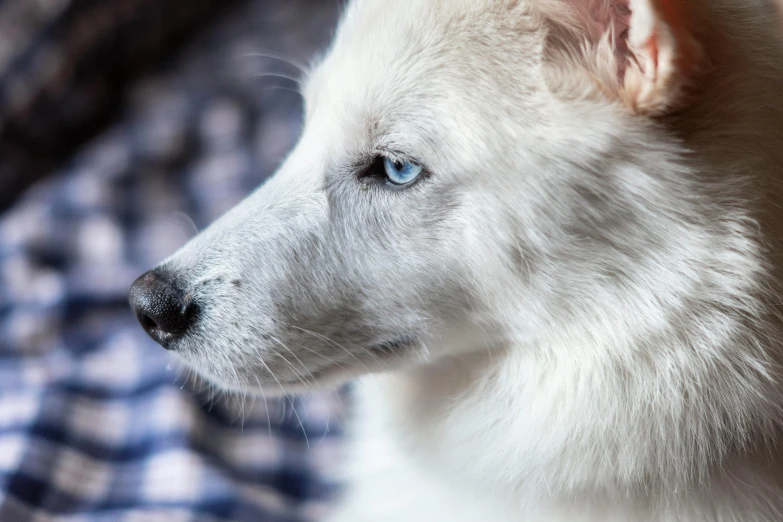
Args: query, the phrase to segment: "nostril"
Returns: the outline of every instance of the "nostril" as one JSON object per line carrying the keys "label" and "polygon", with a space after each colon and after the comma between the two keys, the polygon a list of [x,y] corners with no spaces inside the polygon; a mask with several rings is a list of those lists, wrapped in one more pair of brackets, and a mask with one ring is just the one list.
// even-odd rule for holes
{"label": "nostril", "polygon": [[152,329],[157,327],[157,323],[147,315],[142,314],[137,318],[142,327],[146,330]]}
{"label": "nostril", "polygon": [[172,340],[180,336],[188,329],[195,318],[195,307],[189,294],[185,294],[172,280],[163,273],[153,270],[143,275],[135,281],[131,288],[129,298],[130,304],[139,323],[150,336],[160,344],[168,348]]}

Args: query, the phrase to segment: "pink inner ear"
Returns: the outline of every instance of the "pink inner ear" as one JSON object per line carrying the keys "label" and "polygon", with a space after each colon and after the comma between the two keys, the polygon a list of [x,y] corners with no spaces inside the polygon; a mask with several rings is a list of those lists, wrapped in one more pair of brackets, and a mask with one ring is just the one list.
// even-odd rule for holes
{"label": "pink inner ear", "polygon": [[630,13],[629,0],[564,0],[567,4],[571,5],[579,23],[587,30],[591,39],[597,39],[614,27],[616,34],[621,35],[628,29],[630,20]]}
{"label": "pink inner ear", "polygon": [[566,4],[571,6],[577,23],[585,32],[586,39],[594,43],[600,40],[604,35],[608,35],[616,54],[621,77],[628,57],[627,34],[629,29],[631,12],[628,0],[565,0]]}

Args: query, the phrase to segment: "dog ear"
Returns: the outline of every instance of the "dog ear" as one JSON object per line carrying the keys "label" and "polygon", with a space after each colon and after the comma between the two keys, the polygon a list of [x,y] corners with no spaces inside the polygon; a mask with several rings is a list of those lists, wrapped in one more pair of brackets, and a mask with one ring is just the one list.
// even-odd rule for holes
{"label": "dog ear", "polygon": [[615,96],[634,112],[651,116],[662,116],[681,108],[686,102],[688,88],[692,86],[704,64],[704,53],[694,33],[694,22],[691,18],[693,0],[544,0],[543,6],[550,8],[548,18],[559,26],[553,33],[564,49],[570,49],[571,58],[578,54],[576,61],[568,60],[571,64],[580,63],[587,66],[593,78],[601,82],[602,90]]}

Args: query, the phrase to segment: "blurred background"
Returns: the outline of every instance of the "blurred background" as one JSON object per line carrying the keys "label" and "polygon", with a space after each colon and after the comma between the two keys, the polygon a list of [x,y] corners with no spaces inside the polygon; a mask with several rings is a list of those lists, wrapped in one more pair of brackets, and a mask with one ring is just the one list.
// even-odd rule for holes
{"label": "blurred background", "polygon": [[271,400],[217,395],[146,336],[128,310],[127,293],[132,281],[237,202],[270,175],[296,141],[300,131],[301,103],[296,86],[304,65],[330,40],[340,6],[335,0],[0,0],[0,522],[55,521],[314,521],[322,515],[336,487],[329,475],[340,455],[340,426],[345,404],[337,394]]}

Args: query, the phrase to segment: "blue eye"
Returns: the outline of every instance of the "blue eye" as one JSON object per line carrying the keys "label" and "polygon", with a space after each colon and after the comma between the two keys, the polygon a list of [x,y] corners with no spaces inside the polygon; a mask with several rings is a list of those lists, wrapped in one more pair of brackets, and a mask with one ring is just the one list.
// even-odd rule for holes
{"label": "blue eye", "polygon": [[388,181],[395,185],[406,185],[416,180],[422,174],[423,167],[411,161],[395,160],[388,158],[384,158],[384,170]]}

